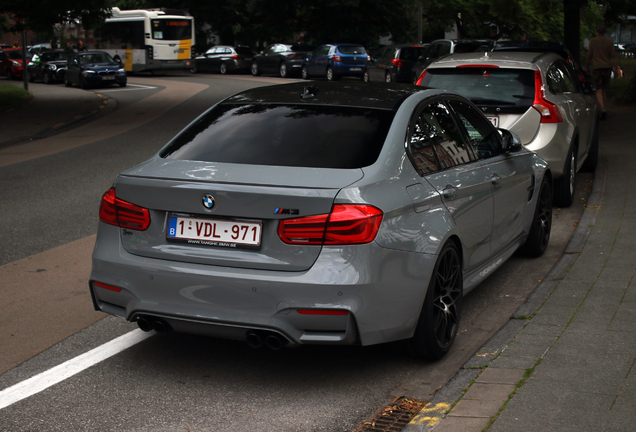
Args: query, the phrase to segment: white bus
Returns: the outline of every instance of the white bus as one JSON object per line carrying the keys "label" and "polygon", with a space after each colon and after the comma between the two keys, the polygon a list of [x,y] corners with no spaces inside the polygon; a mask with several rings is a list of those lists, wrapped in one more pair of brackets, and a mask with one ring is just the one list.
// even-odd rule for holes
{"label": "white bus", "polygon": [[112,11],[112,17],[106,19],[104,25],[94,31],[94,37],[89,49],[107,51],[115,60],[119,60],[127,72],[152,71],[182,69],[190,69],[194,62],[192,58],[193,46],[195,42],[193,17],[184,15],[176,15],[180,12],[167,13],[160,10],[124,10],[114,7]]}

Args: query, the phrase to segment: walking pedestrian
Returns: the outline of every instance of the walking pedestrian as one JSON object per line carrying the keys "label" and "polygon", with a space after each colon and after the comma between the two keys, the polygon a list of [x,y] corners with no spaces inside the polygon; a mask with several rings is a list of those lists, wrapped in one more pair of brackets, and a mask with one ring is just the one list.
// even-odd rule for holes
{"label": "walking pedestrian", "polygon": [[596,88],[596,95],[601,111],[600,115],[602,120],[606,119],[605,101],[611,80],[612,68],[616,77],[618,77],[620,72],[617,56],[612,39],[605,36],[606,30],[605,24],[600,24],[597,31],[598,35],[590,40],[586,61],[586,69],[589,74],[590,68],[590,63],[592,63],[592,70],[594,81]]}
{"label": "walking pedestrian", "polygon": [[83,40],[80,39],[78,42],[78,52],[85,51],[87,51],[87,49],[84,44]]}

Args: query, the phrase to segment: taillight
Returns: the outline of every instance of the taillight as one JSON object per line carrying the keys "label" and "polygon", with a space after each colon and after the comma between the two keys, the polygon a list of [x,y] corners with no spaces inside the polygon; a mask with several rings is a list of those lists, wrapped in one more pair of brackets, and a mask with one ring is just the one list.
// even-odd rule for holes
{"label": "taillight", "polygon": [[310,309],[306,310],[297,310],[298,313],[302,315],[330,315],[334,316],[339,315],[339,316],[348,315],[348,311],[344,310],[325,310]]}
{"label": "taillight", "polygon": [[540,123],[557,123],[564,122],[558,108],[555,104],[545,99],[543,95],[543,85],[540,71],[535,71],[535,98],[532,107],[540,113],[541,117]]}
{"label": "taillight", "polygon": [[319,245],[323,244],[327,245],[362,244],[373,241],[379,229],[383,215],[382,211],[372,206],[366,205],[335,205],[331,214],[305,217],[280,221],[278,231],[279,236],[284,243],[290,244]]}
{"label": "taillight", "polygon": [[416,82],[416,85],[421,85],[423,79],[426,74],[426,70],[424,70]]}
{"label": "taillight", "polygon": [[401,59],[391,59],[391,63],[392,62],[394,66],[398,67],[402,67],[403,65],[403,64]]}
{"label": "taillight", "polygon": [[116,192],[115,188],[110,188],[103,196],[100,204],[99,215],[100,221],[123,228],[142,231],[147,229],[150,223],[150,216],[148,210],[134,204],[121,200],[116,197]]}
{"label": "taillight", "polygon": [[243,58],[238,55],[233,55],[231,58],[235,60],[242,60]]}
{"label": "taillight", "polygon": [[98,287],[99,287],[116,292],[121,292],[122,290],[121,288],[110,285],[103,283],[95,281],[94,280],[93,284]]}
{"label": "taillight", "polygon": [[340,55],[334,55],[333,57],[333,61],[336,62],[341,62],[342,60]]}

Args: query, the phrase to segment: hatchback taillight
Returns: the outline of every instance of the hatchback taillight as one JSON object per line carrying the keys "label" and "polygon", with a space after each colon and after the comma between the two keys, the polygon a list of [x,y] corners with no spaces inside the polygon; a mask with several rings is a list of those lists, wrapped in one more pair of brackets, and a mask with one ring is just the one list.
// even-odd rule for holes
{"label": "hatchback taillight", "polygon": [[421,84],[423,80],[423,79],[426,74],[426,70],[424,70],[421,74],[417,81],[416,80],[416,85],[423,85]]}
{"label": "hatchback taillight", "polygon": [[333,57],[333,61],[336,62],[341,62],[342,60],[340,55],[334,55]]}
{"label": "hatchback taillight", "polygon": [[540,113],[541,117],[540,123],[557,123],[564,122],[558,108],[555,104],[545,99],[543,92],[543,85],[540,71],[535,71],[535,98],[532,107]]}
{"label": "hatchback taillight", "polygon": [[391,59],[391,63],[392,62],[394,66],[398,67],[402,67],[403,65],[403,64],[401,59]]}
{"label": "hatchback taillight", "polygon": [[339,245],[362,244],[373,241],[379,229],[383,215],[382,211],[373,206],[365,205],[335,205],[330,214],[283,220],[280,221],[278,231],[279,236],[284,243],[291,244],[316,245]]}
{"label": "hatchback taillight", "polygon": [[238,55],[233,55],[231,58],[235,60],[243,60],[243,58]]}
{"label": "hatchback taillight", "polygon": [[135,230],[146,230],[150,223],[150,216],[148,210],[136,205],[117,198],[115,188],[110,188],[103,196],[100,205],[99,214],[99,218],[102,222],[124,228]]}

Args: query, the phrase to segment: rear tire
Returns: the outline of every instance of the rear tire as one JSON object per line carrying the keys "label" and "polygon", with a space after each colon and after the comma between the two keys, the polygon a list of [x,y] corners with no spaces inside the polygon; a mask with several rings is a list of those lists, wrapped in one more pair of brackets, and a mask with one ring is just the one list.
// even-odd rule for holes
{"label": "rear tire", "polygon": [[390,71],[387,71],[385,75],[385,82],[389,83],[393,82],[393,79]]}
{"label": "rear tire", "polygon": [[463,292],[461,263],[457,247],[451,240],[443,248],[436,262],[427,291],[425,299],[415,332],[414,336],[405,342],[407,350],[413,355],[423,358],[437,360],[445,356],[451,348],[458,330],[460,320]]}
{"label": "rear tire", "polygon": [[261,72],[256,62],[253,62],[251,66],[251,72],[253,76],[260,76],[261,74]]}
{"label": "rear tire", "polygon": [[306,80],[310,79],[309,78],[308,70],[306,66],[303,66],[301,70],[301,75],[302,79]]}
{"label": "rear tire", "polygon": [[228,73],[228,71],[227,64],[224,62],[222,62],[219,67],[219,72],[224,75]]}
{"label": "rear tire", "polygon": [[328,67],[326,77],[328,81],[336,81],[337,79],[337,77],[331,67]]}
{"label": "rear tire", "polygon": [[285,63],[284,61],[280,63],[279,70],[279,74],[281,78],[286,78],[288,75],[288,71],[286,61]]}
{"label": "rear tire", "polygon": [[524,245],[519,250],[520,254],[530,257],[539,257],[544,253],[548,245],[550,237],[552,220],[552,190],[549,179],[544,178],[540,186],[538,193],[538,197],[536,207],[528,237]]}
{"label": "rear tire", "polygon": [[12,73],[10,69],[7,69],[6,72],[6,76],[8,80],[13,80],[14,78]]}
{"label": "rear tire", "polygon": [[598,120],[595,125],[590,146],[587,157],[584,162],[582,169],[585,172],[594,172],[598,163],[599,142],[598,137]]}
{"label": "rear tire", "polygon": [[364,82],[368,82],[370,81],[369,74],[367,70],[365,70],[362,77],[362,81]]}
{"label": "rear tire", "polygon": [[52,82],[53,81],[51,76],[50,73],[46,72],[44,72],[43,75],[43,82],[46,84],[51,84]]}
{"label": "rear tire", "polygon": [[575,148],[573,145],[568,152],[566,166],[562,176],[554,182],[554,205],[561,207],[568,207],[572,205],[575,193],[576,167],[576,159]]}

